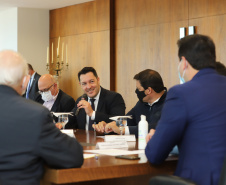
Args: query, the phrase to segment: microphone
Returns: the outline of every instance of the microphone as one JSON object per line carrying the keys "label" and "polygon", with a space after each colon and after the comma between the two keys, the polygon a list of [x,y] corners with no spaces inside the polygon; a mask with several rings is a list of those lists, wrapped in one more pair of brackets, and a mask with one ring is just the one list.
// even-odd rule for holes
{"label": "microphone", "polygon": [[[87,95],[88,94],[83,94],[81,98],[81,100],[86,100],[88,98]],[[75,116],[77,116],[79,112],[80,109],[78,107],[75,113]]]}

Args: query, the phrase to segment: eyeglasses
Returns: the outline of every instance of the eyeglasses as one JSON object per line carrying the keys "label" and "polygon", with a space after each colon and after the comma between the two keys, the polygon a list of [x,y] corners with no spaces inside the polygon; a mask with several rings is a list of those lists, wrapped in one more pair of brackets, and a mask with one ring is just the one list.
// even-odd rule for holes
{"label": "eyeglasses", "polygon": [[41,93],[46,92],[50,90],[51,88],[55,83],[53,84],[49,87],[43,90],[38,91],[39,94],[43,94]]}

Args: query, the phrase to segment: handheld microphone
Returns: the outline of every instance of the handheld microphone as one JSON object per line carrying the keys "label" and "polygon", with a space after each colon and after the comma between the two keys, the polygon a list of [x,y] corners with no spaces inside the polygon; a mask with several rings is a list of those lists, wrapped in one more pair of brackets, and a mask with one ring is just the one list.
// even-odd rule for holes
{"label": "handheld microphone", "polygon": [[[86,100],[88,98],[87,95],[88,94],[83,94],[81,98],[81,100]],[[75,113],[75,116],[77,116],[79,112],[80,109],[78,107]]]}

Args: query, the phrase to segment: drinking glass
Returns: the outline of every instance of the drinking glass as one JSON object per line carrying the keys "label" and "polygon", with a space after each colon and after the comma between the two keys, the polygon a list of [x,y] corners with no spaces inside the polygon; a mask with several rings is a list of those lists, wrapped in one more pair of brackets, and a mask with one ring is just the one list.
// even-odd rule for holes
{"label": "drinking glass", "polygon": [[120,135],[122,135],[122,132],[124,128],[127,124],[127,119],[125,118],[120,118],[116,121],[116,125],[119,127],[120,131]]}
{"label": "drinking glass", "polygon": [[59,114],[58,121],[62,126],[64,130],[65,128],[66,123],[67,125],[68,119],[68,115],[66,114],[62,114],[64,115],[60,115]]}

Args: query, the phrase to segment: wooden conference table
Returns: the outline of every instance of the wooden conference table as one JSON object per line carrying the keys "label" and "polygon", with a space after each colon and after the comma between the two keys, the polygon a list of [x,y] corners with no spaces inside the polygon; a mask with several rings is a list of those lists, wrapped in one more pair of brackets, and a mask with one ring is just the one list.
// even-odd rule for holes
{"label": "wooden conference table", "polygon": [[[117,185],[121,184],[125,185],[128,184],[132,185],[143,184],[149,185],[148,184],[150,177],[160,174],[173,174],[176,168],[177,158],[175,157],[170,157],[161,165],[155,166],[150,164],[147,160],[144,154],[139,154],[140,160],[134,160],[118,159],[113,156],[99,155],[97,160],[95,157],[84,159],[84,163],[81,168],[61,169],[53,169],[46,167],[44,176],[41,182],[41,185],[66,184],[73,184],[86,185],[91,184],[106,185]],[[75,130],[74,133],[77,139],[81,144],[85,150],[90,150],[95,149],[96,142],[101,142],[105,141],[102,138],[96,137],[96,133],[92,131],[87,132],[84,130]],[[133,146],[129,147],[129,150],[137,149],[137,141]]]}

